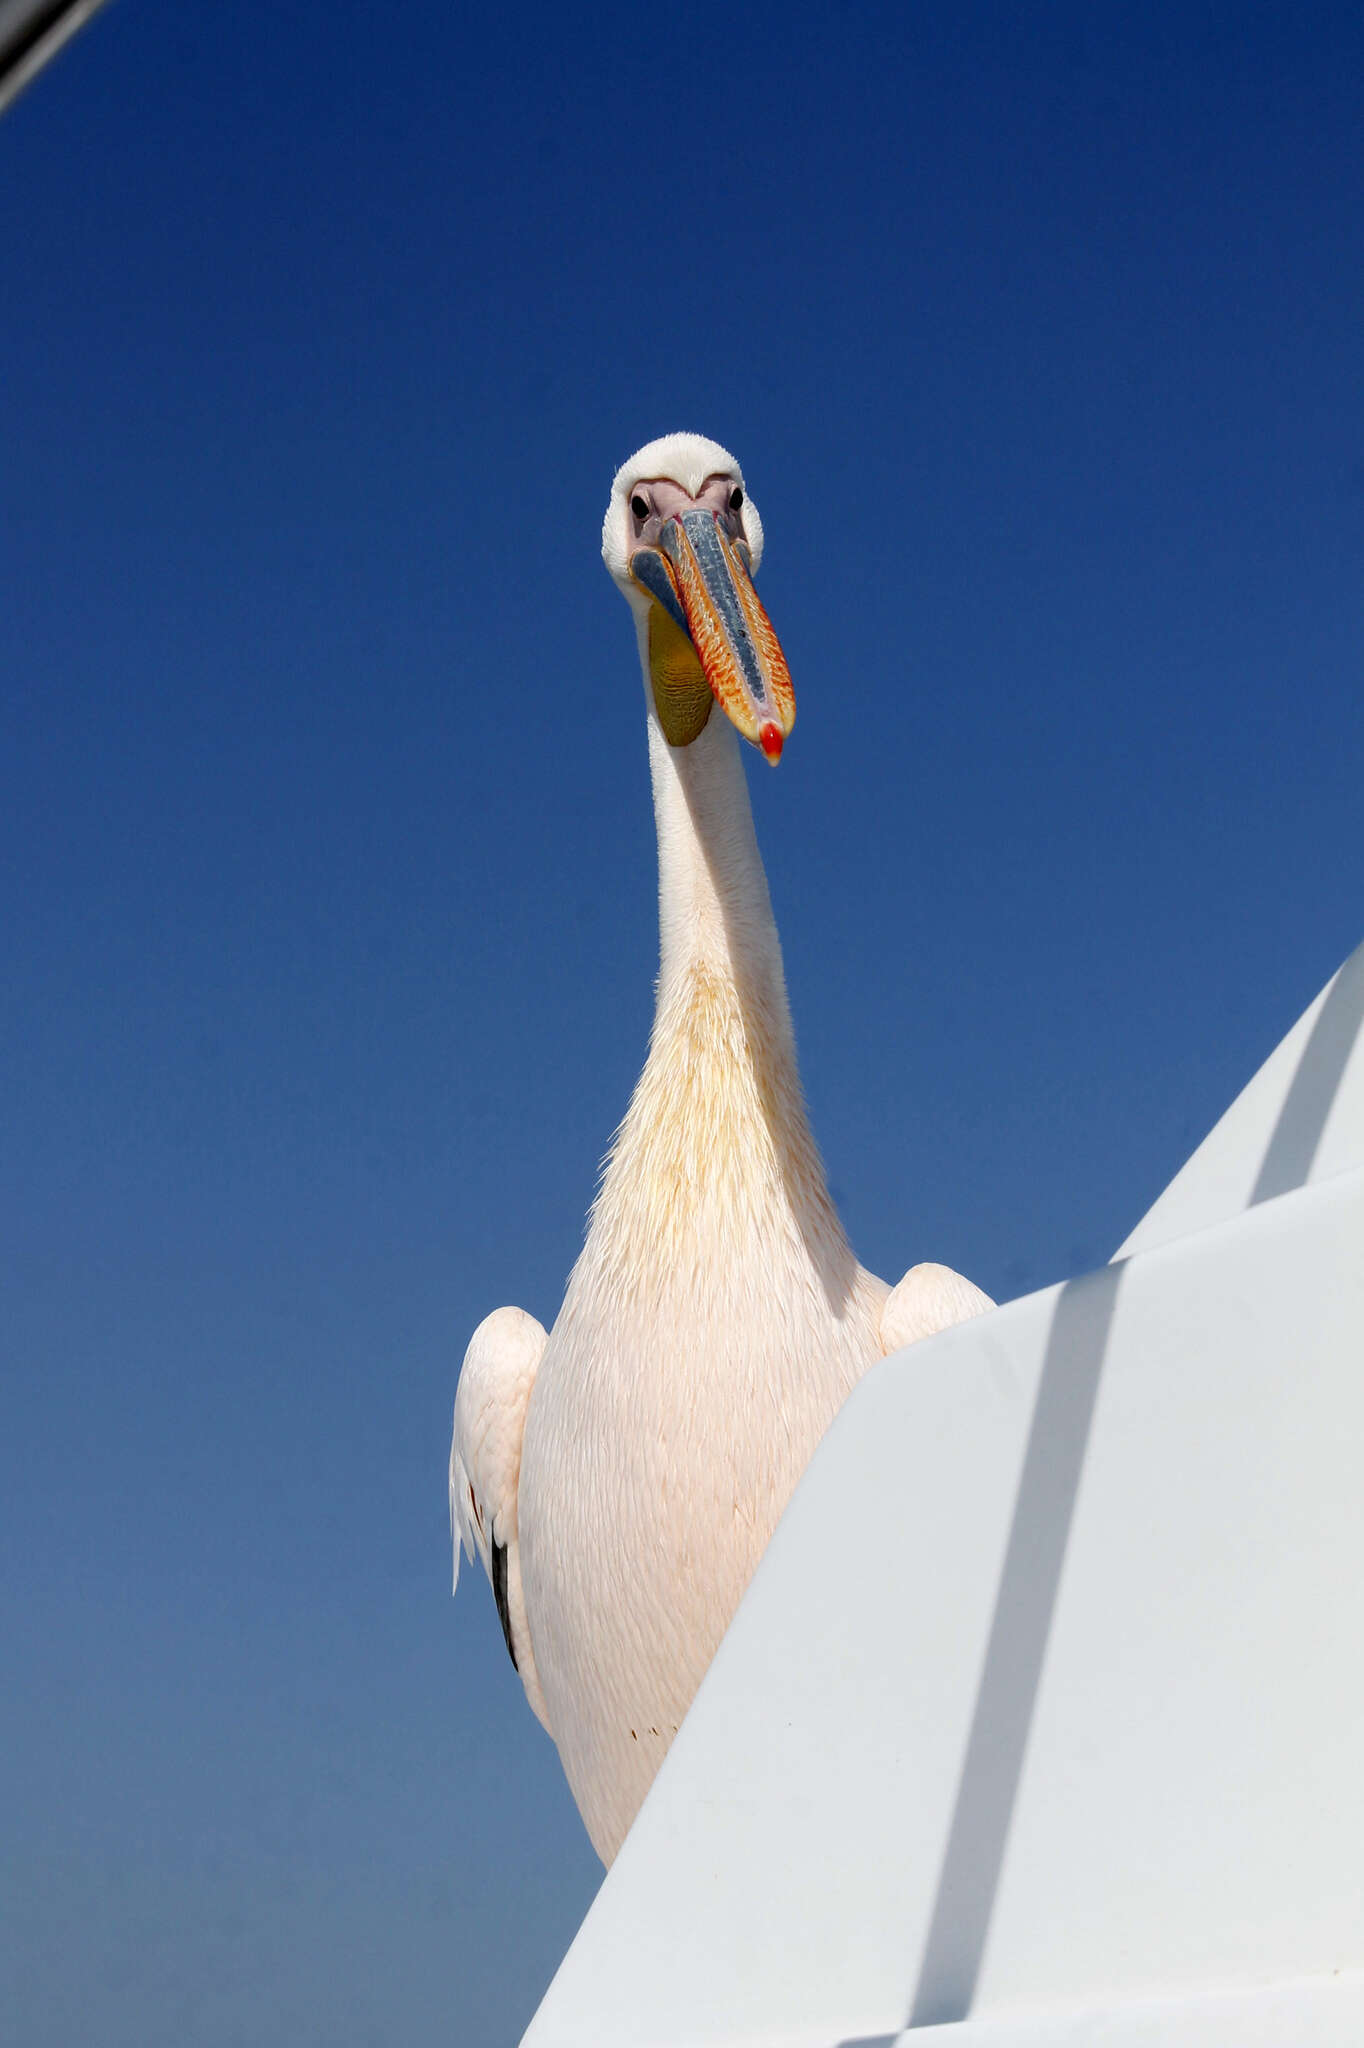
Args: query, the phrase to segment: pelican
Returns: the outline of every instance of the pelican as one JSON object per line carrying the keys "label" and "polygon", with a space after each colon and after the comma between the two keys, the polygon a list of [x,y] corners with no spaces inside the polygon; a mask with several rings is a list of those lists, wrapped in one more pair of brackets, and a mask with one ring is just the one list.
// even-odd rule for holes
{"label": "pelican", "polygon": [[794,695],[784,655],[751,580],[761,561],[764,530],[736,460],[715,441],[679,433],[647,444],[616,473],[603,529],[603,560],[633,612],[643,679],[659,859],[660,971],[648,1058],[611,1149],[585,1240],[551,1333],[520,1308],[498,1308],[473,1334],[457,1386],[449,1478],[454,1554],[480,1555],[528,1702],[553,1739],[594,1847],[609,1865],[643,1800],[798,1479],[841,1403],[874,1359],[994,1305],[976,1286],[942,1265],[916,1264],[893,1289],[857,1263],[832,1202],[803,1099],[778,937],[754,831],[738,735],[776,764],[794,723]]}

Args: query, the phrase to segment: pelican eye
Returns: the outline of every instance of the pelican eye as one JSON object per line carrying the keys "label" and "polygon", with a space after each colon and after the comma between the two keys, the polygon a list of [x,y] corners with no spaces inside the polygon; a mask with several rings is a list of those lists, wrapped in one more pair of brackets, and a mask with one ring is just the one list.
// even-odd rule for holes
{"label": "pelican eye", "polygon": [[738,512],[742,507],[744,500],[744,494],[741,487],[736,486],[732,491],[729,498],[729,509],[733,512]]}
{"label": "pelican eye", "polygon": [[647,502],[640,494],[634,494],[630,501],[630,508],[635,517],[642,522],[649,516],[649,507]]}

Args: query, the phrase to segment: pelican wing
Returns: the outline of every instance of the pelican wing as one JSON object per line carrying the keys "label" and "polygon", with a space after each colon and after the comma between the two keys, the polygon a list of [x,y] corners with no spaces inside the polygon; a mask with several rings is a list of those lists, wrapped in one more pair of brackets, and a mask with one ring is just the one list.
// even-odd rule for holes
{"label": "pelican wing", "polygon": [[517,1498],[525,1417],[535,1376],[547,1339],[543,1325],[521,1309],[504,1306],[481,1322],[466,1351],[456,1394],[449,1468],[449,1495],[453,1557],[453,1585],[457,1585],[461,1546],[470,1559],[477,1553],[489,1578],[509,1654],[522,1680],[530,1706],[547,1729],[549,1725],[526,1616],[519,1561]]}
{"label": "pelican wing", "polygon": [[983,1313],[996,1306],[990,1297],[968,1280],[947,1266],[927,1262],[914,1265],[891,1291],[882,1308],[880,1326],[882,1353],[885,1357],[908,1344]]}

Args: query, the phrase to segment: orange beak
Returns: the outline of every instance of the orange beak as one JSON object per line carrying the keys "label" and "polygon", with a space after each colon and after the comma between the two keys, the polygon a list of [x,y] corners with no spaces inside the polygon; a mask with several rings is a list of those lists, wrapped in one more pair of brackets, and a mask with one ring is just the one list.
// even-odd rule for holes
{"label": "orange beak", "polygon": [[[697,509],[669,518],[660,529],[655,560],[631,564],[636,576],[686,627],[712,694],[736,728],[775,765],[795,721],[794,692],[787,663],[770,620],[753,586],[745,544],[733,541],[712,511]],[[671,587],[672,604],[656,587],[661,569]]]}

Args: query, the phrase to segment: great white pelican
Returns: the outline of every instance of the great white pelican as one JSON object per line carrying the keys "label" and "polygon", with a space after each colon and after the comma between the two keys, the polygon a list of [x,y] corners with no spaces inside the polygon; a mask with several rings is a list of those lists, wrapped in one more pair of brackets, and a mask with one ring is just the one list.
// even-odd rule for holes
{"label": "great white pelican", "polygon": [[763,555],[763,527],[736,460],[714,441],[681,433],[647,444],[616,474],[603,529],[603,560],[633,612],[642,672],[658,843],[661,961],[648,1057],[613,1146],[582,1250],[551,1332],[520,1308],[500,1307],[473,1334],[458,1383],[448,1481],[455,1549],[480,1555],[529,1704],[553,1738],[594,1846],[609,1864],[650,1786],[794,1486],[843,1400],[874,1359],[993,1306],[975,1285],[942,1265],[915,1264],[894,1289],[859,1265],[836,1214],[803,1100],[779,944],[749,804],[739,736],[776,763],[795,721],[788,664],[752,582]]}

